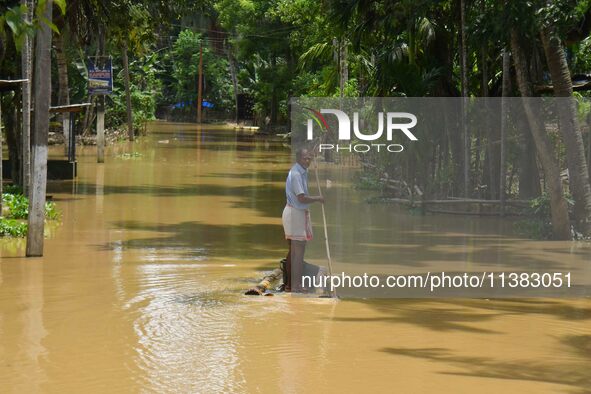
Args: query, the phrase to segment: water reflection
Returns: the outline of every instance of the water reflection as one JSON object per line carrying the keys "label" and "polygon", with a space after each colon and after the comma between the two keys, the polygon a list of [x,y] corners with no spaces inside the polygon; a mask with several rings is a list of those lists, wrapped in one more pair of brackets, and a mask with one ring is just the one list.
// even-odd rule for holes
{"label": "water reflection", "polygon": [[8,287],[12,288],[10,300],[0,297],[0,305],[8,308],[7,302],[11,303],[10,312],[0,314],[0,338],[9,339],[0,341],[0,364],[2,368],[0,377],[6,374],[11,374],[16,383],[13,388],[15,392],[39,392],[47,377],[43,364],[43,358],[48,354],[43,342],[47,334],[44,322],[43,306],[44,302],[43,265],[41,261],[37,260],[25,264],[21,264],[15,269],[5,269],[5,281],[0,281],[2,288]]}
{"label": "water reflection", "polygon": [[[590,385],[591,304],[589,299],[553,300],[352,300],[338,301],[280,296],[247,298],[241,292],[259,278],[261,269],[274,268],[285,252],[279,216],[284,202],[283,185],[291,157],[281,140],[236,134],[233,130],[198,128],[192,125],[155,123],[146,138],[107,148],[105,165],[96,164],[95,147],[80,148],[79,178],[73,193],[71,183],[49,184],[64,220],[47,241],[45,257],[33,261],[22,258],[24,242],[0,241],[0,380],[9,392],[336,392],[376,391],[433,392],[449,386],[460,392],[585,392]],[[333,187],[326,189],[327,197],[355,203],[354,208],[337,204],[327,205],[329,232],[335,263],[348,269],[386,266],[384,262],[394,254],[396,270],[412,269],[456,260],[468,267],[511,267],[516,260],[559,267],[565,261],[583,266],[589,261],[589,244],[533,242],[511,236],[510,224],[493,219],[460,219],[437,216],[412,216],[385,206],[367,206],[352,185],[323,167],[321,179],[331,178]],[[320,238],[310,244],[309,258],[324,264],[324,246]],[[352,241],[374,252],[365,255],[352,249]],[[119,154],[140,152],[134,160],[121,160]],[[320,223],[319,211],[313,211],[314,223]]]}

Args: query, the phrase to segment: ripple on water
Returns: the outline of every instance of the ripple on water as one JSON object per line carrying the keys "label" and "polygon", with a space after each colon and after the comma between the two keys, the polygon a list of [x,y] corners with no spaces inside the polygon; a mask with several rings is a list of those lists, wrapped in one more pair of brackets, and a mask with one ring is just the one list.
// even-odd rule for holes
{"label": "ripple on water", "polygon": [[[170,391],[189,392],[217,391],[226,392],[236,392],[240,390],[242,379],[238,370],[239,360],[237,353],[237,343],[239,336],[236,331],[237,308],[241,305],[230,299],[237,296],[223,288],[223,280],[211,280],[190,274],[182,267],[175,267],[182,264],[164,264],[164,267],[141,269],[143,288],[130,305],[135,311],[134,330],[138,338],[135,351],[138,365],[144,372],[144,384],[158,391]],[[212,290],[198,292],[194,290],[208,288]]]}

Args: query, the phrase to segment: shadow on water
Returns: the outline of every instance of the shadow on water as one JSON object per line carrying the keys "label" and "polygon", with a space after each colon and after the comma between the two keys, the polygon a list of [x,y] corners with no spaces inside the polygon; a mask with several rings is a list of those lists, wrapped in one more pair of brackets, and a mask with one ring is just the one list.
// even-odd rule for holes
{"label": "shadow on water", "polygon": [[[434,299],[430,300],[414,299],[392,299],[388,300],[350,300],[348,301],[362,303],[373,308],[383,316],[369,317],[343,317],[331,319],[338,322],[367,323],[381,322],[397,324],[413,325],[438,332],[455,331],[479,334],[506,335],[506,333],[473,326],[479,324],[490,324],[494,319],[510,316],[544,315],[569,322],[584,321],[591,320],[591,308],[569,305],[563,300],[533,299],[503,299],[489,300],[467,299]],[[445,366],[451,365],[464,370],[460,372],[439,372],[443,374],[499,379],[532,381],[572,386],[577,393],[588,393],[591,386],[591,370],[588,365],[591,360],[591,335],[568,335],[558,339],[564,349],[573,356],[564,361],[564,356],[559,361],[529,360],[501,361],[488,357],[474,357],[458,355],[454,349],[441,347],[415,348],[389,347],[378,350],[396,356],[403,356],[438,362]]]}
{"label": "shadow on water", "polygon": [[210,225],[197,222],[186,222],[175,224],[159,224],[130,221],[112,223],[116,228],[131,231],[145,231],[163,234],[166,236],[160,236],[132,239],[119,242],[100,245],[99,250],[112,250],[116,248],[127,249],[163,249],[178,248],[184,250],[190,250],[201,255],[193,257],[230,257],[238,261],[243,258],[250,259],[258,258],[262,259],[275,258],[284,254],[283,250],[282,235],[275,225],[262,224],[226,225]]}
{"label": "shadow on water", "polygon": [[[232,186],[226,185],[204,184],[197,185],[193,184],[188,184],[176,186],[162,186],[145,184],[136,186],[132,185],[106,185],[101,187],[101,195],[133,194],[156,197],[215,197],[220,196],[229,197],[233,197],[238,200],[230,206],[233,208],[246,208],[256,210],[263,216],[276,218],[280,216],[283,205],[277,201],[282,201],[284,194],[284,185],[265,184],[253,186]],[[78,187],[78,194],[93,195],[97,194],[97,185],[88,183],[80,183]]]}
{"label": "shadow on water", "polygon": [[[280,170],[271,171],[269,170],[257,170],[256,174],[252,173],[247,173],[243,172],[239,173],[227,172],[198,175],[195,175],[195,177],[202,178],[208,178],[231,179],[253,179],[258,181],[269,182],[285,182],[287,172],[284,168]],[[283,184],[281,186],[283,189]]]}
{"label": "shadow on water", "polygon": [[[373,308],[384,316],[378,317],[380,321],[396,323],[402,322],[415,325],[435,331],[444,331],[455,330],[474,331],[473,327],[465,327],[465,323],[484,323],[498,316],[519,315],[544,315],[566,321],[582,321],[591,320],[591,307],[579,307],[567,304],[562,300],[540,299],[531,298],[532,299],[431,299],[427,300],[423,299],[351,299],[350,302],[362,303]],[[347,318],[342,321],[365,322],[365,318]],[[494,333],[493,331],[478,329],[478,332],[485,332]]]}
{"label": "shadow on water", "polygon": [[466,372],[441,372],[444,374],[485,378],[532,381],[565,385],[575,388],[573,392],[586,393],[591,385],[591,371],[589,367],[589,361],[555,362],[533,361],[524,362],[520,360],[512,362],[500,362],[488,357],[470,357],[455,355],[454,351],[444,348],[390,348],[380,350],[383,352],[397,356],[403,356],[422,359],[462,368]]}
{"label": "shadow on water", "polygon": [[499,332],[482,328],[472,327],[465,324],[485,321],[493,318],[493,316],[484,314],[476,314],[471,312],[461,311],[457,311],[450,309],[436,309],[423,314],[415,311],[400,311],[397,316],[387,317],[361,318],[344,317],[334,319],[335,321],[348,322],[359,322],[368,323],[383,322],[399,324],[410,324],[429,328],[438,331],[459,331],[476,333],[481,334],[494,334]]}
{"label": "shadow on water", "polygon": [[576,353],[581,357],[589,359],[591,362],[591,335],[571,335],[565,337],[561,339],[562,344],[571,348],[572,352]]}

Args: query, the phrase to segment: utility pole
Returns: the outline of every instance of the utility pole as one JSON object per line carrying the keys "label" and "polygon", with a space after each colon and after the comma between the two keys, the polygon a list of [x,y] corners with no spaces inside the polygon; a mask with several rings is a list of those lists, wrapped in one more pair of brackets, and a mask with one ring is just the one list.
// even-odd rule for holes
{"label": "utility pole", "polygon": [[46,198],[48,141],[49,119],[49,111],[51,96],[51,32],[49,25],[52,19],[52,0],[47,0],[45,5],[44,16],[48,22],[42,24],[36,36],[35,54],[34,91],[35,98],[34,103],[34,133],[32,137],[32,170],[29,206],[28,227],[26,250],[26,257],[43,256],[44,234],[45,202]]}
{"label": "utility pole", "polygon": [[199,67],[198,76],[198,87],[197,110],[197,123],[201,124],[202,120],[202,73],[203,57],[203,53],[202,42],[201,40],[200,49]]}

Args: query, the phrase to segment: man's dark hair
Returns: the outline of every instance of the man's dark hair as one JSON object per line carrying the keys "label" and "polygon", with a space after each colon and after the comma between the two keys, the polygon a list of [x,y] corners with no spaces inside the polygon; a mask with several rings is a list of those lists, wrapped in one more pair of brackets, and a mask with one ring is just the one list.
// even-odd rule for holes
{"label": "man's dark hair", "polygon": [[296,158],[296,161],[298,161],[302,158],[304,151],[308,151],[309,150],[305,147],[301,147],[296,150],[296,155],[295,153]]}

